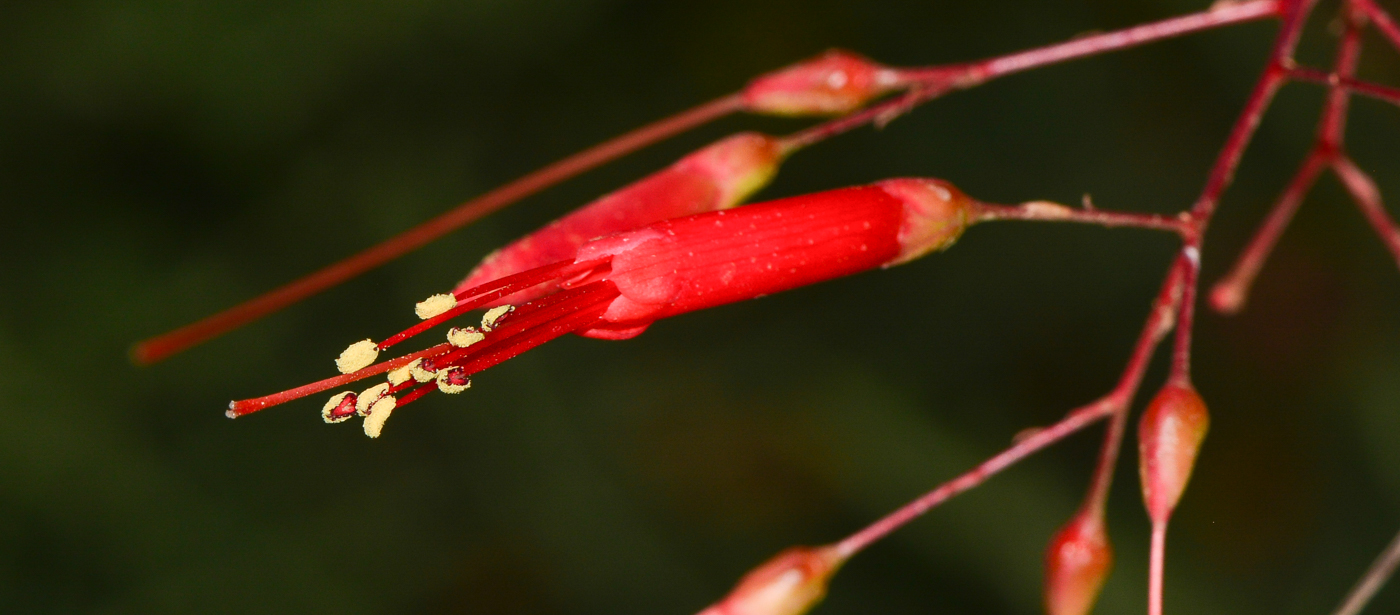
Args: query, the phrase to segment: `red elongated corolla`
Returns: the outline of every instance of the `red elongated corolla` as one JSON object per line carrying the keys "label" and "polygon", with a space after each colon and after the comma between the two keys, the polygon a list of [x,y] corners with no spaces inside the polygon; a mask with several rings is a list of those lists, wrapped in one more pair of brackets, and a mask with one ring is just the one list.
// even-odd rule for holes
{"label": "red elongated corolla", "polygon": [[[663,220],[734,207],[771,181],[788,150],[779,139],[748,131],[728,137],[688,155],[666,168],[592,202],[487,256],[457,287],[459,292],[489,281],[573,257],[580,246],[589,240],[614,233],[635,229]],[[549,291],[546,287],[514,293],[497,301],[502,304],[525,302]]]}
{"label": "red elongated corolla", "polygon": [[[388,371],[388,383],[331,398],[322,411],[327,422],[338,422],[354,414],[365,416],[365,433],[375,438],[391,411],[434,390],[453,393],[470,386],[470,376],[568,332],[601,339],[626,339],[639,334],[658,319],[758,297],[863,271],[899,264],[951,245],[976,217],[977,203],[948,183],[929,179],[893,179],[866,186],[841,189],[672,219],[586,242],[574,257],[428,300],[418,305],[423,322],[381,342],[366,340],[349,346],[337,361],[341,376],[266,397],[231,403],[229,415],[234,417]],[[551,293],[518,306],[497,306],[486,313],[479,327],[452,328],[446,343],[373,366],[379,352],[458,315],[488,305],[514,293],[544,285]]]}

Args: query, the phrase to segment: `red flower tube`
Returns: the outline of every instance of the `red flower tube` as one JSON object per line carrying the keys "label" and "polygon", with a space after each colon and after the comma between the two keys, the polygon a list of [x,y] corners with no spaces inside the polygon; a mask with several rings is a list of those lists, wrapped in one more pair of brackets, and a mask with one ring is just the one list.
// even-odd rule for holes
{"label": "red flower tube", "polygon": [[[431,309],[427,320],[378,344],[367,340],[351,345],[336,362],[344,375],[271,396],[231,403],[229,416],[237,416],[387,371],[390,381],[362,392],[335,396],[322,411],[327,421],[338,422],[355,414],[366,415],[366,433],[376,437],[389,412],[436,389],[453,394],[470,386],[470,376],[568,332],[607,340],[634,337],[658,319],[765,295],[879,267],[893,266],[950,245],[975,218],[976,203],[946,182],[922,179],[892,179],[868,186],[841,189],[669,220],[584,243],[575,257],[443,296],[453,304]],[[545,283],[559,291],[518,306],[501,306],[487,312],[480,327],[453,328],[446,343],[374,366],[378,352],[460,314]]]}

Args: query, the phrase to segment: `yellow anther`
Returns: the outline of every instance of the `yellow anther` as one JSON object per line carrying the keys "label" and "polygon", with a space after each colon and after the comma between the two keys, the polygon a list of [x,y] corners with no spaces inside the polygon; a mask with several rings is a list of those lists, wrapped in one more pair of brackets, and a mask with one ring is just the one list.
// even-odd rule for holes
{"label": "yellow anther", "polygon": [[457,347],[465,348],[483,340],[486,336],[480,331],[472,327],[460,328],[453,327],[449,330],[446,337],[449,343]]}
{"label": "yellow anther", "polygon": [[383,426],[396,406],[396,397],[387,395],[380,398],[372,404],[363,425],[365,434],[372,438],[377,438],[382,431]]}
{"label": "yellow anther", "polygon": [[482,330],[486,331],[490,331],[501,317],[515,309],[512,305],[502,305],[489,310],[483,315],[481,326]]}
{"label": "yellow anther", "polygon": [[367,416],[372,406],[387,394],[390,387],[389,383],[381,383],[367,389],[360,393],[356,405],[357,414],[361,416]]}
{"label": "yellow anther", "polygon": [[457,305],[457,301],[454,295],[450,294],[435,294],[420,302],[415,305],[415,313],[419,318],[424,320],[432,318],[450,310]]}
{"label": "yellow anther", "polygon": [[367,339],[352,344],[345,349],[336,360],[336,364],[339,371],[344,374],[352,373],[373,364],[378,354],[377,345],[371,340]]}

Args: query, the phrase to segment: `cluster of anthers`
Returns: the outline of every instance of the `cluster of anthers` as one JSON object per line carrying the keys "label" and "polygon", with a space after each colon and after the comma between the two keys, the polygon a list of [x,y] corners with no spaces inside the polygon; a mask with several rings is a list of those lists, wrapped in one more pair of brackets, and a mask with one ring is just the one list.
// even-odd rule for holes
{"label": "cluster of anthers", "polygon": [[[322,419],[328,423],[341,423],[357,415],[364,418],[364,433],[370,437],[378,437],[393,410],[436,389],[447,394],[461,393],[471,386],[470,377],[460,361],[452,362],[446,356],[452,349],[438,355],[416,359],[387,373],[387,381],[370,387],[358,393],[347,391],[332,396],[322,408]],[[514,310],[513,306],[506,305],[491,309],[483,317],[480,327],[452,327],[447,333],[447,342],[455,349],[466,349],[485,339],[501,319]],[[344,374],[353,373],[372,364],[384,346],[367,339],[350,345],[336,360],[337,368]],[[448,294],[437,294],[416,305],[416,312],[420,318],[427,319],[440,315],[456,306],[455,296]]]}

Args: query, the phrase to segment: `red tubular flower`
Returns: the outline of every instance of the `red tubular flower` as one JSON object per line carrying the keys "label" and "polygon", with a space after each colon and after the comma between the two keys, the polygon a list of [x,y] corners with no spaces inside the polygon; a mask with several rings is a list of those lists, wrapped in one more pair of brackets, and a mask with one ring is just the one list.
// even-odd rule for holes
{"label": "red tubular flower", "polygon": [[873,98],[907,85],[900,71],[880,65],[851,52],[840,50],[831,50],[815,58],[756,78],[741,92],[744,108],[750,112],[794,116],[817,114],[843,114],[857,109]]}
{"label": "red tubular flower", "polygon": [[1141,420],[1139,427],[1140,470],[1144,501],[1150,517],[1155,524],[1165,524],[1178,502],[1190,478],[1200,447],[1209,427],[1209,415],[1204,401],[1189,383],[1172,382],[1164,386],[1150,403]]}
{"label": "red tubular flower", "polygon": [[[684,157],[669,167],[607,195],[488,255],[454,290],[462,291],[496,279],[576,256],[577,249],[588,240],[618,232],[635,229],[662,220],[734,207],[770,181],[787,151],[779,140],[762,134],[748,132],[731,136]],[[498,300],[499,304],[525,302],[549,291],[546,287],[516,293]]]}
{"label": "red tubular flower", "polygon": [[1089,615],[1112,567],[1113,553],[1106,533],[1101,510],[1081,511],[1056,533],[1050,542],[1045,555],[1045,571],[1044,602],[1047,615]]}
{"label": "red tubular flower", "polygon": [[[366,433],[375,437],[389,412],[435,389],[451,393],[468,387],[472,375],[568,332],[603,339],[626,339],[642,333],[653,321],[687,312],[753,298],[878,267],[892,266],[951,245],[975,218],[976,203],[946,182],[922,179],[892,179],[868,186],[841,189],[669,220],[584,243],[575,257],[436,298],[419,305],[424,322],[376,344],[368,339],[350,346],[336,363],[345,375],[271,396],[231,403],[229,415],[237,416],[386,371],[390,381],[359,394],[333,397],[322,413],[328,422],[350,417],[351,397],[356,414],[366,415]],[[480,327],[450,330],[447,343],[374,366],[379,351],[458,315],[544,283],[552,293],[518,306],[501,306],[487,312]]]}

